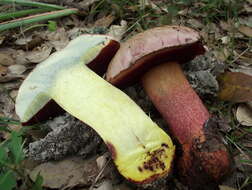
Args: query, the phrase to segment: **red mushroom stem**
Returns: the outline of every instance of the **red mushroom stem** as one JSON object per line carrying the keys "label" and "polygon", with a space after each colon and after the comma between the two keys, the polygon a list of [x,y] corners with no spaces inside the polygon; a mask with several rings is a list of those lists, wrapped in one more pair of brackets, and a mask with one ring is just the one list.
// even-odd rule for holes
{"label": "red mushroom stem", "polygon": [[195,187],[195,185],[202,189],[202,184],[206,185],[210,183],[213,184],[228,172],[230,163],[228,152],[219,136],[211,129],[212,127],[207,128],[207,121],[211,118],[209,113],[198,96],[191,87],[178,63],[174,62],[168,62],[155,67],[148,71],[142,78],[143,87],[159,112],[168,123],[171,132],[178,142],[181,147],[182,154],[179,158],[177,165],[181,176],[186,182],[188,184]]}

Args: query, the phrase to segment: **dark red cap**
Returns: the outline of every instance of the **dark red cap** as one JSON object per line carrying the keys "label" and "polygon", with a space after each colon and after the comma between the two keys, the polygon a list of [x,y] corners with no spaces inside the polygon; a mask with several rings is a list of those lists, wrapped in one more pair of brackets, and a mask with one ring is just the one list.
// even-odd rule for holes
{"label": "dark red cap", "polygon": [[134,36],[123,43],[121,45],[115,56],[112,60],[108,68],[106,75],[106,79],[111,83],[116,86],[121,88],[129,85],[137,81],[143,74],[154,66],[163,63],[171,61],[175,61],[181,63],[187,62],[191,60],[196,56],[205,52],[205,50],[201,42],[201,38],[198,32],[192,29],[186,27],[180,26],[164,26],[147,30]]}

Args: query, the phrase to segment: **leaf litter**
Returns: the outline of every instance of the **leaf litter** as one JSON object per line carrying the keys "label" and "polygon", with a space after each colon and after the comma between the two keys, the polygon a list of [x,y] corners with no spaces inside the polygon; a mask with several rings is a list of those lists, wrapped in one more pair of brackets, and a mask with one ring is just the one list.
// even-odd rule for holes
{"label": "leaf litter", "polygon": [[[3,95],[2,90],[0,94],[0,114],[5,116],[16,117],[14,114],[14,107],[10,97],[15,98],[18,87],[22,81],[36,64],[42,62],[54,52],[64,48],[70,40],[83,33],[108,33],[120,40],[125,38],[132,33],[143,30],[136,18],[130,18],[118,19],[113,12],[96,19],[94,15],[93,21],[88,23],[76,17],[64,19],[65,23],[58,23],[57,31],[51,32],[47,30],[35,29],[28,31],[21,35],[16,35],[0,36],[0,85],[3,85],[7,90],[9,95]],[[177,24],[185,24],[199,30],[203,36],[210,51],[215,53],[207,56],[211,58],[215,58],[220,62],[228,62],[233,55],[235,56],[229,69],[234,69],[239,72],[247,73],[251,65],[251,47],[244,47],[245,43],[237,43],[235,47],[230,46],[231,42],[246,41],[247,38],[251,37],[251,18],[244,16],[238,18],[238,22],[234,19],[222,20],[218,23],[211,23],[206,25],[201,17],[205,15],[195,13],[191,7],[184,7],[184,9],[179,11],[180,18],[172,18],[170,22]],[[196,71],[186,70],[188,76],[192,78],[191,83],[196,90],[200,93],[203,99],[216,94],[220,85],[216,81],[216,77],[219,76],[218,70],[224,71],[222,67],[210,68]],[[73,178],[63,171],[61,178],[66,180],[64,184],[60,178],[54,182],[46,177],[49,171],[49,176],[53,173],[50,169],[52,163],[46,162],[49,166],[40,166],[43,170],[48,184],[55,185],[58,189],[71,188],[80,185],[86,185],[77,177],[81,176],[80,172],[83,168],[81,166],[79,171],[75,171]],[[159,123],[163,123],[162,118],[160,118],[142,90],[137,85],[125,90],[135,101]],[[167,3],[161,0],[157,1],[152,1],[141,1],[143,9],[150,8],[159,14],[170,14],[171,12],[167,8]],[[251,119],[248,113],[246,103],[242,103],[241,105],[237,105],[238,109],[234,111],[235,121],[242,125],[242,130]],[[66,5],[73,4],[88,12],[90,7],[94,7],[100,3],[95,0],[86,1],[70,0],[65,0],[61,2]],[[114,189],[121,189],[120,185],[123,184],[123,189],[137,189],[121,182],[115,185],[112,179]],[[101,186],[101,188],[112,187],[105,181],[103,176],[97,187]],[[247,5],[252,2],[248,1],[244,4],[243,15],[250,13],[251,9]],[[86,153],[92,151],[84,149],[77,154],[84,158],[88,157]],[[106,152],[104,145],[90,148],[102,151],[100,152]],[[128,11],[137,10],[139,6],[133,7],[127,6],[123,8]],[[233,189],[229,186],[220,186],[220,189]],[[185,189],[182,185],[176,182],[178,189]],[[77,163],[72,163],[67,158],[65,163],[70,163],[74,166]],[[58,1],[45,0],[45,2],[57,3]],[[237,80],[237,85],[241,85],[242,79]],[[70,152],[63,154],[61,158],[65,158]],[[94,180],[93,178],[86,186],[90,186]],[[194,4],[199,8],[205,4]],[[58,165],[60,161],[54,161],[53,164]],[[246,110],[239,107],[244,107],[246,104]],[[244,145],[250,146],[247,141]],[[55,135],[55,140],[60,136]],[[136,24],[132,25],[132,19]],[[241,174],[241,178],[244,178],[244,174]],[[246,101],[240,98],[239,101]],[[116,178],[120,179],[117,173]],[[243,94],[245,92],[241,91],[239,93]],[[60,123],[54,121],[56,125]],[[113,171],[110,167],[108,171]],[[239,70],[243,68],[244,72]],[[209,77],[200,77],[206,75]],[[166,124],[160,124],[161,127]],[[51,132],[55,131],[51,128]],[[214,101],[209,99],[207,101]]]}

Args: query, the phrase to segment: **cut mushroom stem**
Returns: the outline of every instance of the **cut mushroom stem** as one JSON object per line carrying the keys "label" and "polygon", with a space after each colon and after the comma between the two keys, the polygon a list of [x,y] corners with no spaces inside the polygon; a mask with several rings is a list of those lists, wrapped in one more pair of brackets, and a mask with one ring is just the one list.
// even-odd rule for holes
{"label": "cut mushroom stem", "polygon": [[142,78],[142,84],[149,97],[163,117],[169,124],[171,132],[177,140],[181,146],[182,152],[182,156],[179,157],[178,163],[178,167],[181,177],[189,184],[194,187],[198,185],[200,189],[203,182],[205,185],[207,181],[197,181],[199,180],[197,176],[201,175],[201,179],[206,179],[211,183],[220,180],[223,174],[228,173],[229,163],[229,155],[219,136],[214,133],[217,132],[210,129],[206,126],[209,119],[210,119],[210,115],[200,99],[191,87],[183,73],[178,63],[174,62],[169,62],[157,66],[145,74]]}
{"label": "cut mushroom stem", "polygon": [[[92,71],[86,65],[95,60],[111,42],[110,37],[98,35],[85,35],[74,40],[63,50],[51,56],[47,60],[40,64],[33,70],[20,87],[16,103],[16,111],[22,122],[27,122],[42,109],[49,101],[53,100],[65,110],[75,117],[84,122],[94,129],[101,137],[105,142],[120,173],[129,180],[136,183],[148,183],[162,176],[166,175],[170,172],[175,149],[169,136],[161,129],[124,93],[107,82]],[[106,54],[104,58],[99,60],[107,60]]]}

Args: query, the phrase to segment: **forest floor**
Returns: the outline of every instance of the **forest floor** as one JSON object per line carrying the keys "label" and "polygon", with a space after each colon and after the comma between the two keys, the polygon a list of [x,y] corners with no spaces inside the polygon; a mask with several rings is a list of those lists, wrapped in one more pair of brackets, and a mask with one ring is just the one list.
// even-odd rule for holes
{"label": "forest floor", "polygon": [[[61,50],[73,39],[81,34],[90,33],[109,34],[122,41],[126,40],[135,34],[157,26],[168,25],[181,25],[190,27],[200,32],[208,52],[204,55],[200,56],[183,68],[189,81],[211,113],[222,118],[226,124],[219,129],[225,143],[232,156],[233,164],[232,172],[218,185],[221,190],[247,190],[252,189],[252,98],[247,98],[246,101],[238,99],[220,100],[218,93],[222,90],[218,79],[219,74],[225,71],[242,72],[252,76],[252,0],[197,0],[179,0],[175,1],[163,0],[127,0],[123,1],[117,0],[37,0],[37,2],[49,3],[65,7],[78,9],[79,13],[22,26],[0,32],[0,168],[0,187],[5,187],[3,190],[14,189],[30,189],[39,190],[43,180],[43,189],[73,189],[80,190],[93,189],[114,190],[153,189],[172,189],[185,190],[189,188],[182,184],[175,173],[167,179],[147,187],[137,186],[127,181],[117,172],[105,145],[95,132],[68,114],[64,114],[47,122],[26,128],[22,127],[15,112],[15,100],[21,83],[35,66],[46,59],[54,52]],[[137,84],[124,90],[159,126],[166,130],[167,125],[146,95],[141,86]],[[0,4],[0,19],[3,13],[30,9],[30,7],[11,4]],[[251,89],[252,79],[246,83],[250,89],[245,96],[252,97]],[[5,154],[6,145],[14,147],[15,151]],[[236,81],[238,86],[244,82],[239,77]],[[86,133],[86,138],[80,136],[81,132]],[[15,163],[12,158],[21,161]],[[190,66],[194,63],[199,66]],[[74,143],[79,138],[78,144]],[[1,182],[7,184],[1,186]],[[37,177],[39,172],[41,177]]]}

